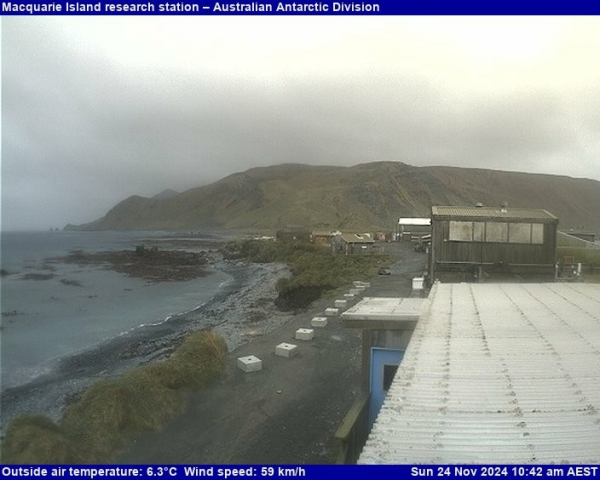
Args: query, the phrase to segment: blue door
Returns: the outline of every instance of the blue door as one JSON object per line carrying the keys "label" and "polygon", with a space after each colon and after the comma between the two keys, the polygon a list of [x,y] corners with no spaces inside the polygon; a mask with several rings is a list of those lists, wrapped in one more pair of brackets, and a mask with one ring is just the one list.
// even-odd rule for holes
{"label": "blue door", "polygon": [[384,401],[385,397],[404,354],[404,350],[398,350],[382,348],[372,348],[371,355],[370,389],[371,399],[369,409],[369,429],[371,428],[380,409]]}

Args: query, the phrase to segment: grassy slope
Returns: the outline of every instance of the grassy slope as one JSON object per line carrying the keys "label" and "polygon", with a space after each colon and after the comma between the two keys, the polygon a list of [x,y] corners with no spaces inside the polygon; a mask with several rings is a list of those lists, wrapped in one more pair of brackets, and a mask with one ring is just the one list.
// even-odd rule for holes
{"label": "grassy slope", "polygon": [[230,259],[242,259],[259,263],[279,262],[288,264],[292,272],[291,278],[282,279],[277,283],[278,297],[277,302],[280,307],[286,309],[304,308],[327,291],[341,287],[353,281],[369,278],[376,274],[378,267],[389,262],[388,256],[376,255],[356,255],[352,256],[340,255],[335,256],[331,254],[329,248],[323,246],[301,243],[244,240],[227,244],[222,250],[224,257]]}
{"label": "grassy slope", "polygon": [[500,205],[504,200],[514,207],[545,208],[559,217],[563,228],[585,226],[590,229],[600,229],[600,217],[595,206],[600,204],[600,182],[561,176],[539,175],[476,169],[441,167],[415,167],[397,162],[379,162],[348,167],[314,166],[291,164],[257,168],[231,175],[213,184],[192,189],[172,197],[147,199],[131,197],[113,208],[105,217],[89,226],[93,229],[151,228],[178,229],[191,229],[203,226],[237,229],[277,229],[293,223],[319,229],[361,230],[366,228],[393,229],[399,216],[427,216],[432,205],[472,205],[479,202],[489,205]]}

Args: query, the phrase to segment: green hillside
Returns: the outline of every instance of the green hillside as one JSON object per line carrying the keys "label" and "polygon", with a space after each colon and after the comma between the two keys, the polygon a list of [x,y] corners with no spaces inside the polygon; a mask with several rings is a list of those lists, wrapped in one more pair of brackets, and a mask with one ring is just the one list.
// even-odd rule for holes
{"label": "green hillside", "polygon": [[506,200],[511,207],[545,208],[560,218],[560,228],[584,228],[600,232],[600,181],[558,176],[448,167],[415,167],[399,162],[380,162],[347,167],[317,166],[286,164],[252,169],[231,175],[212,184],[169,195],[147,198],[133,195],[115,206],[102,218],[88,224],[68,228],[94,230],[127,229],[194,229],[208,226],[229,229],[271,230],[294,224],[319,229],[339,229],[350,230],[370,228],[392,230],[399,216],[428,216],[431,205],[472,205],[478,202],[488,205],[499,205]]}

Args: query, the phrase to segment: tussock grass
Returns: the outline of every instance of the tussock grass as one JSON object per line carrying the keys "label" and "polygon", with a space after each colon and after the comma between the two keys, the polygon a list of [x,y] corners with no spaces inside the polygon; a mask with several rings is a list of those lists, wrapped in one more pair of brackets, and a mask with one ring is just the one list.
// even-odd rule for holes
{"label": "tussock grass", "polygon": [[180,389],[185,388],[190,389],[201,388],[217,380],[224,373],[227,348],[223,339],[211,332],[196,332],[188,336],[167,362],[152,364],[144,368],[139,374],[144,373],[157,380],[164,387],[171,389]]}
{"label": "tussock grass", "polygon": [[196,332],[189,335],[169,359],[163,362],[141,366],[118,378],[100,380],[89,387],[80,400],[66,408],[58,425],[42,415],[31,415],[15,419],[9,426],[2,450],[2,462],[38,464],[47,463],[100,463],[108,461],[115,452],[122,448],[129,437],[140,432],[159,430],[171,419],[183,410],[184,404],[183,391],[208,386],[222,376],[225,370],[227,348],[224,340],[211,332]]}
{"label": "tussock grass", "polygon": [[66,408],[60,425],[68,436],[79,445],[87,461],[100,462],[106,459],[116,450],[122,447],[129,436],[144,431],[158,430],[169,420],[183,409],[183,399],[179,392],[163,386],[159,380],[146,371],[135,371],[123,377],[99,381],[87,390],[80,401]]}
{"label": "tussock grass", "polygon": [[313,301],[320,297],[324,292],[344,286],[354,280],[363,280],[371,277],[376,274],[380,266],[389,263],[389,257],[385,255],[332,255],[329,249],[319,245],[287,242],[269,242],[253,240],[243,240],[226,244],[221,251],[225,258],[232,259],[242,259],[258,263],[281,262],[289,265],[292,273],[292,277],[279,280],[277,284],[279,306],[286,308],[301,308],[306,307]]}
{"label": "tussock grass", "polygon": [[62,429],[51,420],[41,415],[24,415],[14,419],[7,428],[6,439],[2,447],[2,456],[0,460],[3,464],[50,464],[81,463],[83,459],[71,441],[64,433]]}

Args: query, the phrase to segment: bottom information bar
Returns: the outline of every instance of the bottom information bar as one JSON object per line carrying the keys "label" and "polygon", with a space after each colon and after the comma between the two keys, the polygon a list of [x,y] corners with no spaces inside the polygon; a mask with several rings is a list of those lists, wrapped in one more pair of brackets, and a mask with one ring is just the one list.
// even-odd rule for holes
{"label": "bottom information bar", "polygon": [[426,477],[435,478],[516,478],[585,477],[598,477],[600,467],[593,465],[361,465],[357,466],[343,465],[208,465],[83,465],[41,466],[6,465],[0,468],[2,478],[38,478],[47,477],[68,479],[73,478],[84,479],[127,478],[146,479],[169,478],[219,478],[223,479],[258,478],[270,478],[274,479],[300,477],[304,478],[330,480],[334,477],[340,477],[346,480],[354,478],[369,478],[388,479]]}

